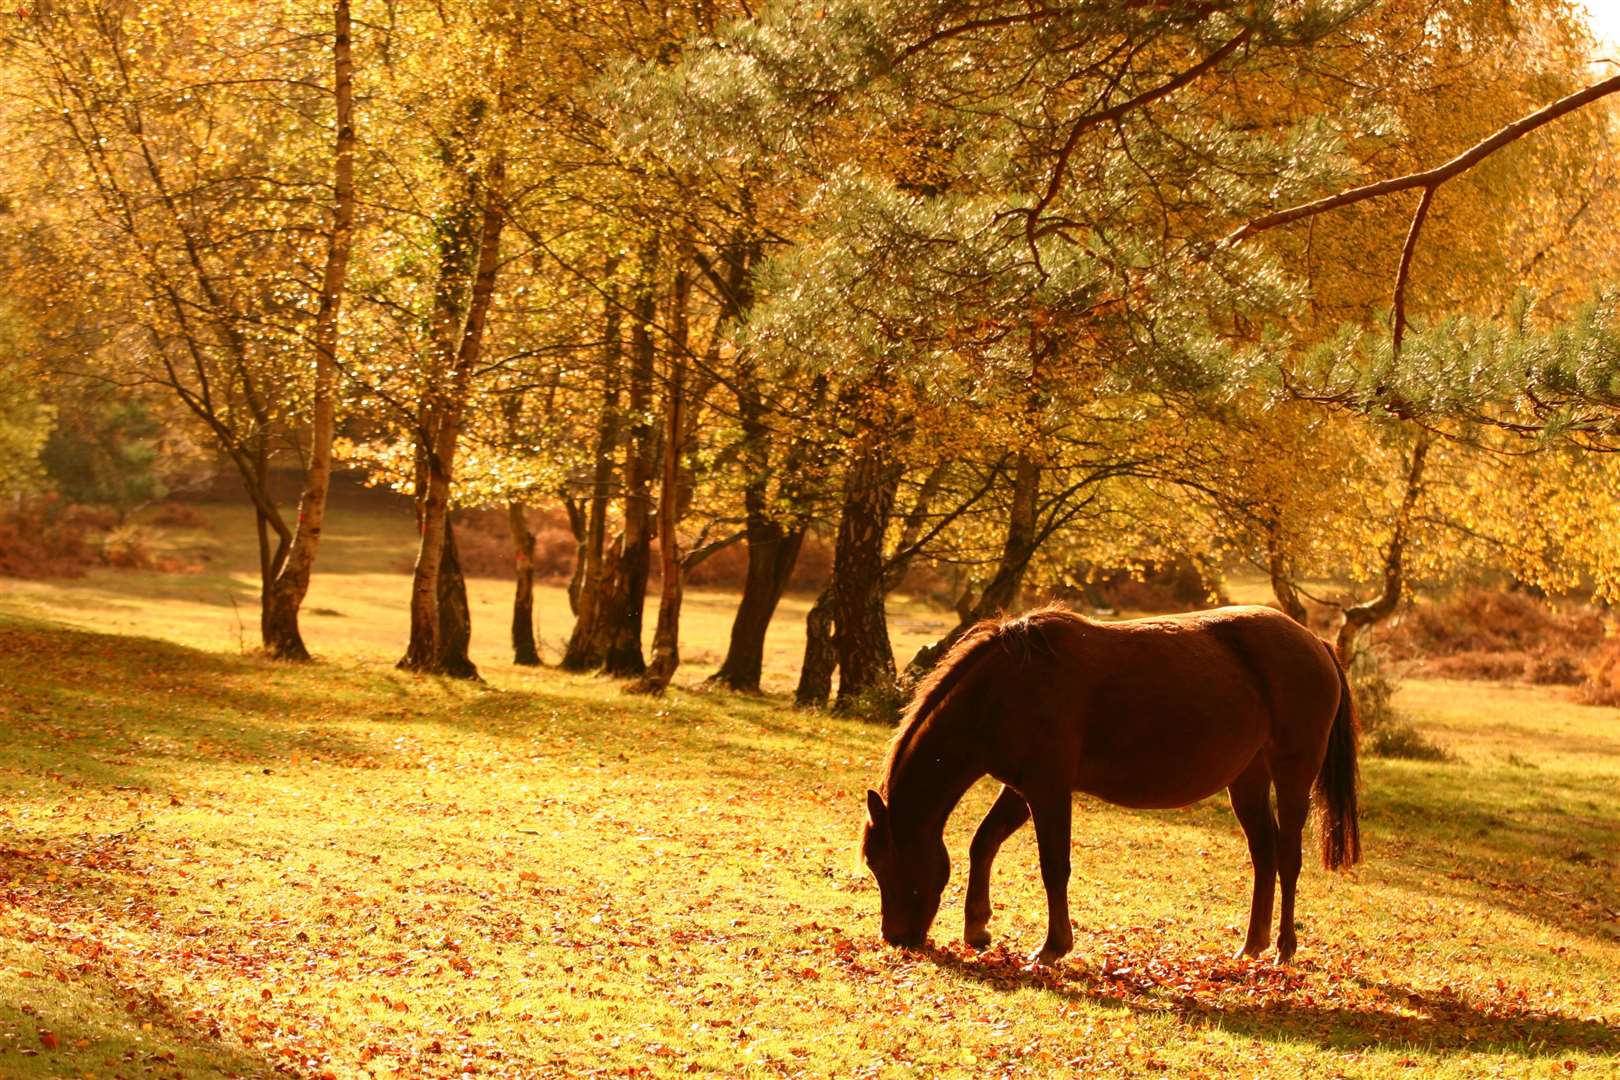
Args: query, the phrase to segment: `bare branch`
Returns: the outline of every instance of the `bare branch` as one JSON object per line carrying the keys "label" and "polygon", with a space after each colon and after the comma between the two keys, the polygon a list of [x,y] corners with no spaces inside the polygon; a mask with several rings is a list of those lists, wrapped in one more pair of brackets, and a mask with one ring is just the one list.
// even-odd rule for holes
{"label": "bare branch", "polygon": [[1513,122],[1448,161],[1429,169],[1353,188],[1310,202],[1254,218],[1232,233],[1225,242],[1234,245],[1260,232],[1352,204],[1415,188],[1434,189],[1468,170],[1501,148],[1559,118],[1620,90],[1620,75],[1616,75],[1569,95]]}
{"label": "bare branch", "polygon": [[1398,359],[1407,325],[1406,310],[1406,288],[1410,275],[1410,269],[1418,240],[1437,188],[1431,186],[1426,188],[1414,214],[1402,252],[1393,293],[1393,350]]}

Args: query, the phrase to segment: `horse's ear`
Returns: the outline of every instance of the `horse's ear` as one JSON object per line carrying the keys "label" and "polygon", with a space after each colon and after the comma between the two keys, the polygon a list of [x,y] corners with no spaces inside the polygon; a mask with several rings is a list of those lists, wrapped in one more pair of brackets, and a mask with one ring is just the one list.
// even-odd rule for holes
{"label": "horse's ear", "polygon": [[876,828],[880,830],[885,830],[887,826],[888,810],[881,796],[876,791],[868,789],[866,796],[868,821]]}

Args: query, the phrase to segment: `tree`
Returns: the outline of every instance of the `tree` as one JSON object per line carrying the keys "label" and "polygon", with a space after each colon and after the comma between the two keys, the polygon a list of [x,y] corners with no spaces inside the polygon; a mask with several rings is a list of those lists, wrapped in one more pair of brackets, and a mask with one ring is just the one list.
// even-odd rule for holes
{"label": "tree", "polygon": [[[45,235],[61,246],[57,266],[91,265],[98,287],[81,294],[100,306],[108,379],[137,388],[156,386],[173,395],[236,467],[254,509],[259,540],[262,636],[271,655],[306,656],[296,632],[296,606],[316,549],[309,527],[281,601],[271,595],[296,540],[272,493],[271,477],[277,452],[304,453],[312,373],[323,416],[331,403],[331,366],[317,359],[313,374],[305,365],[310,331],[335,341],[335,275],[324,292],[305,275],[330,233],[320,222],[333,205],[311,165],[330,157],[309,152],[334,91],[311,70],[331,32],[304,33],[317,16],[294,8],[272,11],[229,5],[180,15],[157,4],[98,5],[74,3],[33,8],[20,19],[11,58],[18,80],[11,103],[16,129],[32,140],[44,165],[32,193],[47,211]],[[226,39],[258,44],[233,55],[222,73],[208,43]]]}
{"label": "tree", "polygon": [[354,125],[350,0],[335,0],[333,7],[333,80],[336,118],[333,160],[333,201],[326,260],[319,289],[313,329],[315,366],[311,407],[309,457],[304,489],[300,499],[296,528],[277,577],[266,595],[266,650],[274,657],[286,659],[310,658],[299,631],[298,614],[309,585],[325,517],[332,470],[332,447],[336,426],[339,324],[353,239],[356,197],[354,175],[356,136]]}

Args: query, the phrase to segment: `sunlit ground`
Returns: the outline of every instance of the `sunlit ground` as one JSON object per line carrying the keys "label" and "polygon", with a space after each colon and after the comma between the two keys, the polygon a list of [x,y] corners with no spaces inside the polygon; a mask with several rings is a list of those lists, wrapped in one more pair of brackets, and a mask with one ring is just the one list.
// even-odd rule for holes
{"label": "sunlit ground", "polygon": [[[1032,835],[1015,836],[998,864],[993,949],[978,955],[958,944],[966,839],[993,792],[981,784],[950,824],[954,874],[930,951],[902,954],[877,939],[877,894],[855,857],[861,792],[874,775],[888,731],[763,700],[679,689],[660,701],[621,695],[611,681],[512,668],[504,649],[505,583],[472,582],[481,686],[402,676],[390,666],[403,644],[409,521],[402,536],[337,521],[305,623],[321,665],[284,668],[240,652],[252,639],[252,575],[221,560],[189,577],[103,572],[73,582],[0,584],[0,1076],[455,1076],[648,1075],[1603,1076],[1620,1074],[1620,711],[1574,705],[1554,689],[1409,682],[1400,701],[1457,759],[1446,763],[1364,761],[1367,864],[1341,878],[1307,865],[1300,904],[1300,955],[1292,969],[1234,961],[1250,879],[1241,835],[1219,799],[1179,812],[1134,813],[1080,800],[1075,821],[1074,959],[1051,974],[1019,969],[1045,931]],[[696,594],[687,608],[691,685],[719,658],[731,612],[725,596]],[[790,686],[805,600],[791,601],[772,636],[772,686]],[[896,614],[901,655],[944,621],[917,609]],[[541,595],[543,636],[554,642],[569,624],[561,591]]]}

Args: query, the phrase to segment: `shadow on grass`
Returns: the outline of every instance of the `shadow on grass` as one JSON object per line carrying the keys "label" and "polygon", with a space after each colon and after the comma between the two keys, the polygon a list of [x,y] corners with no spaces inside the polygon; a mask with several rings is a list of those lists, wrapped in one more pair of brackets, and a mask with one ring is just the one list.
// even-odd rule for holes
{"label": "shadow on grass", "polygon": [[207,652],[149,638],[102,634],[10,617],[0,617],[0,712],[8,721],[0,727],[0,767],[70,783],[134,787],[136,779],[166,779],[156,770],[164,760],[261,765],[284,762],[293,751],[343,764],[362,765],[374,762],[371,752],[317,724],[331,700],[316,682],[275,678],[282,668],[262,659]]}
{"label": "shadow on grass", "polygon": [[0,1076],[22,1080],[75,1076],[141,1076],[163,1078],[265,1078],[301,1075],[289,1061],[227,1038],[219,1023],[202,1010],[129,980],[129,973],[95,955],[72,964],[62,984],[48,974],[64,954],[63,941],[49,934],[28,947],[39,952],[9,954],[29,976],[0,990]]}
{"label": "shadow on grass", "polygon": [[[1381,880],[1418,895],[1482,905],[1596,941],[1620,942],[1620,877],[1615,876],[1615,853],[1620,851],[1620,797],[1603,775],[1581,776],[1544,769],[1528,781],[1505,772],[1442,764],[1365,770],[1360,798],[1365,867]],[[1222,795],[1177,811],[1107,809],[1145,821],[1171,822],[1209,833],[1242,834]],[[1316,840],[1309,830],[1303,840],[1306,861],[1316,860]]]}
{"label": "shadow on grass", "polygon": [[[482,689],[470,693],[468,684],[449,682],[443,689],[455,696],[454,707],[432,716],[434,723],[507,739],[526,740],[540,730],[572,738],[582,755],[623,753],[633,760],[655,752],[703,758],[705,776],[759,784],[762,764],[770,763],[778,783],[827,775],[826,760],[867,757],[879,753],[870,736],[870,724],[823,714],[794,712],[785,698],[680,689],[660,698],[620,694],[612,712],[605,712],[600,692],[616,693],[622,680],[545,668],[556,681],[544,689]],[[401,682],[401,696],[408,696],[412,682]],[[703,713],[722,712],[721,720]]]}
{"label": "shadow on grass", "polygon": [[256,567],[239,568],[213,565],[198,573],[169,573],[153,570],[94,568],[82,577],[64,581],[53,581],[53,606],[104,615],[122,611],[147,615],[155,603],[176,602],[239,610],[246,636],[256,636],[259,598]]}
{"label": "shadow on grass", "polygon": [[1396,885],[1448,901],[1461,900],[1480,903],[1598,941],[1620,942],[1620,880],[1613,875],[1615,852],[1620,851],[1620,799],[1612,783],[1597,775],[1583,776],[1545,769],[1526,779],[1503,770],[1442,766],[1408,766],[1387,775],[1369,777],[1362,795],[1364,832],[1371,835],[1366,854]]}
{"label": "shadow on grass", "polygon": [[931,946],[918,953],[951,974],[1007,992],[1036,989],[1079,1002],[1133,1012],[1172,1013],[1187,1022],[1264,1040],[1301,1042],[1333,1050],[1380,1049],[1449,1054],[1474,1051],[1509,1051],[1531,1057],[1555,1057],[1574,1052],[1611,1053],[1620,1048],[1620,1028],[1606,1023],[1524,1008],[1486,1009],[1451,994],[1391,984],[1348,980],[1358,997],[1373,1001],[1316,1000],[1304,987],[1301,973],[1263,963],[1221,962],[1213,971],[1223,993],[1194,992],[1134,977],[1131,966],[1110,973],[1086,969],[1026,970],[1002,953],[968,956]]}

